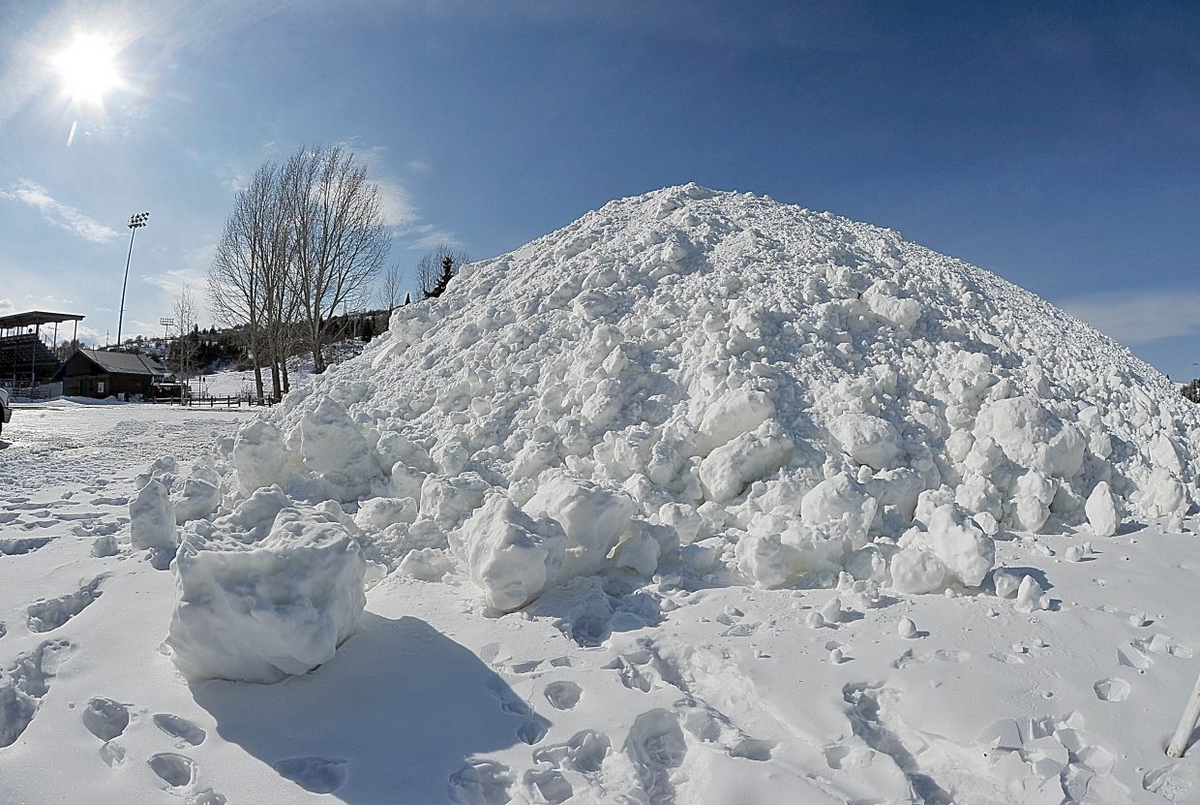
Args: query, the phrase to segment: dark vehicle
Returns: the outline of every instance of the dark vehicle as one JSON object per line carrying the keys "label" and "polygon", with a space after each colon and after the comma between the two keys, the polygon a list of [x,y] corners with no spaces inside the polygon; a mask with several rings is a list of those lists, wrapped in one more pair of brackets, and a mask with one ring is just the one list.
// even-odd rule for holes
{"label": "dark vehicle", "polygon": [[12,411],[9,394],[7,390],[0,388],[0,433],[3,433],[3,425],[10,421]]}

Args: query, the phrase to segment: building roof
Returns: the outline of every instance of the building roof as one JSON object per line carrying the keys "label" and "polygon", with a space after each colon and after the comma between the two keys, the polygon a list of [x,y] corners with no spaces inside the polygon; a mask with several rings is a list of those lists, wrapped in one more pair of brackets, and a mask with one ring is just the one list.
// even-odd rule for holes
{"label": "building roof", "polygon": [[78,351],[99,367],[110,374],[132,374],[157,376],[169,374],[169,370],[151,357],[134,353],[130,353],[84,349]]}
{"label": "building roof", "polygon": [[84,315],[39,311],[30,311],[0,317],[0,329],[12,328],[70,321],[78,321],[84,319]]}

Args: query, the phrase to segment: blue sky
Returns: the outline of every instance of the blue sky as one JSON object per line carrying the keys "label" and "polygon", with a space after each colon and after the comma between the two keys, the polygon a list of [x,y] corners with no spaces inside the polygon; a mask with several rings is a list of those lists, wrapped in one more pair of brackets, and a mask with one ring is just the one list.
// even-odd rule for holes
{"label": "blue sky", "polygon": [[[507,251],[619,196],[692,181],[715,188],[745,190],[895,228],[912,240],[983,266],[1094,322],[1175,378],[1191,376],[1200,354],[1200,6],[1196,3],[640,2],[386,2],[380,1],[0,2],[0,309],[52,308],[84,313],[89,333],[115,332],[130,213],[150,210],[150,225],[138,233],[130,276],[125,331],[154,333],[183,282],[198,291],[234,192],[264,159],[284,156],[302,143],[346,143],[362,157],[385,192],[396,261],[409,270],[432,242],[451,240],[478,258]],[[116,45],[119,82],[97,105],[68,98],[53,60],[81,34],[107,37]]]}

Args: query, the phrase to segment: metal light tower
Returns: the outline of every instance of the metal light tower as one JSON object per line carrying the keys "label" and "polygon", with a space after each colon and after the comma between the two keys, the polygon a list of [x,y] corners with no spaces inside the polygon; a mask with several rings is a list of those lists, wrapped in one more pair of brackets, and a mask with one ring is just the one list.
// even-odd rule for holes
{"label": "metal light tower", "polygon": [[125,299],[129,268],[134,240],[137,229],[143,227],[147,224],[150,214],[149,212],[143,212],[132,215],[129,220],[128,226],[131,231],[131,237],[124,278],[119,316],[117,345],[120,346],[122,330],[124,303]]}

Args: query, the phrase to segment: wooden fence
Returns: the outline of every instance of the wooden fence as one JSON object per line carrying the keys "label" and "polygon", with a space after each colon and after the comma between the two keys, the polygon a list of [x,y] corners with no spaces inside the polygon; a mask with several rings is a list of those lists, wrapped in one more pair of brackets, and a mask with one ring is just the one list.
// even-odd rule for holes
{"label": "wooden fence", "polygon": [[153,401],[157,404],[167,404],[180,405],[188,407],[211,408],[223,407],[228,408],[236,407],[273,406],[274,402],[271,398],[265,398],[261,404],[257,399],[251,396],[243,395],[232,395],[223,397],[217,396],[188,396],[182,399],[178,397],[158,398]]}

